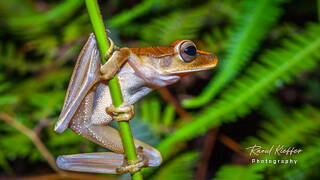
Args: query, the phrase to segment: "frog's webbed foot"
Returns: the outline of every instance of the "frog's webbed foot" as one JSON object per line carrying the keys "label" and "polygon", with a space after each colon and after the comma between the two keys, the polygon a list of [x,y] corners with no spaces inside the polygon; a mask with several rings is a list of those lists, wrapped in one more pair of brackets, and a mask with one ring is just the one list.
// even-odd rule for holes
{"label": "frog's webbed foot", "polygon": [[129,172],[130,174],[134,174],[134,173],[139,171],[144,167],[148,167],[148,160],[143,154],[143,152],[140,153],[138,150],[137,158],[138,156],[138,161],[130,161],[126,160],[124,165],[123,165],[115,170],[119,174],[121,174]]}
{"label": "frog's webbed foot", "polygon": [[[127,60],[130,55],[130,50],[127,48],[123,48],[119,49],[109,37],[110,46],[105,55],[106,58],[109,58],[107,62],[103,65],[102,65],[100,69],[101,77],[99,77],[103,80],[109,80],[119,71],[121,67]],[[110,56],[111,54],[111,58]]]}
{"label": "frog's webbed foot", "polygon": [[108,37],[109,43],[109,49],[106,51],[105,56],[107,58],[112,54],[114,50],[119,50],[119,48],[117,47],[112,39]]}
{"label": "frog's webbed foot", "polygon": [[116,107],[112,105],[106,108],[106,112],[111,116],[113,120],[120,121],[127,121],[131,119],[134,115],[134,109],[133,105],[127,104],[128,103],[124,103],[118,107]]}
{"label": "frog's webbed foot", "polygon": [[58,157],[56,161],[58,167],[65,170],[83,172],[100,173],[121,174],[128,173],[128,172],[132,174],[140,170],[141,168],[150,166],[147,157],[142,154],[138,152],[138,161],[134,162],[127,161],[124,154],[115,153],[111,152],[97,152],[93,153],[87,153],[68,155],[63,155]]}

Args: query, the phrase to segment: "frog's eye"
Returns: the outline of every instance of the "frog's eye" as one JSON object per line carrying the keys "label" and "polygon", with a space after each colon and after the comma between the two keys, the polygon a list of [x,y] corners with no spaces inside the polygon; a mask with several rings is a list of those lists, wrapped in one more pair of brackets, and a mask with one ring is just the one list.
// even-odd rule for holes
{"label": "frog's eye", "polygon": [[194,43],[190,41],[185,41],[180,44],[179,53],[180,59],[184,61],[185,62],[189,62],[193,61],[196,57],[197,51],[197,49]]}

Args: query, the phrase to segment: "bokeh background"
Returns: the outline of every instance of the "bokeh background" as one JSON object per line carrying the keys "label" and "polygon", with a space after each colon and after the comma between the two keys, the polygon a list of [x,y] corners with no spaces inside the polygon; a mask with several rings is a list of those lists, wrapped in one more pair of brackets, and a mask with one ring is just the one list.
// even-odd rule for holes
{"label": "bokeh background", "polygon": [[[177,84],[155,91],[136,104],[137,116],[130,122],[134,136],[158,148],[164,157],[164,162],[159,168],[147,169],[143,171],[145,179],[214,179],[219,180],[248,179],[270,179],[311,180],[320,178],[320,109],[320,69],[319,65],[320,53],[320,0],[204,0],[200,1],[184,0],[100,0],[99,4],[107,27],[111,32],[110,37],[121,47],[140,47],[154,45],[168,45],[176,39],[192,39],[202,49],[215,53],[220,59],[219,66],[213,71],[203,72],[185,77]],[[77,0],[1,0],[0,5],[0,171],[0,179],[21,178],[60,179],[62,172],[55,167],[54,160],[58,155],[85,152],[106,151],[106,150],[78,136],[70,130],[60,134],[54,133],[53,128],[62,107],[67,87],[77,55],[92,30],[84,2]],[[274,145],[281,145],[303,149],[301,154],[289,156],[272,156],[268,159],[298,159],[298,164],[253,164],[246,148],[255,144],[268,148]],[[124,176],[69,174],[63,178],[84,179],[118,179]]]}

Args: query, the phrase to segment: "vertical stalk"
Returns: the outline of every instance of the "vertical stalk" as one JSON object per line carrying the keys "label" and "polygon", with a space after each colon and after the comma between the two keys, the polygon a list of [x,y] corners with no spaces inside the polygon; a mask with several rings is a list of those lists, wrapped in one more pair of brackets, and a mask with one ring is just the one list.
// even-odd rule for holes
{"label": "vertical stalk", "polygon": [[[109,48],[109,44],[107,38],[107,36],[100,12],[98,4],[96,0],[85,0],[87,8],[88,13],[90,18],[94,33],[95,34],[99,50],[102,61],[104,64],[106,61],[105,54]],[[123,147],[128,161],[133,162],[137,162],[138,160],[132,135],[130,127],[128,122],[124,121],[119,122],[119,130],[122,141]],[[109,86],[112,99],[114,106],[120,106],[123,102],[121,91],[117,76],[109,81]],[[143,180],[141,172],[137,172],[132,175],[132,180]]]}

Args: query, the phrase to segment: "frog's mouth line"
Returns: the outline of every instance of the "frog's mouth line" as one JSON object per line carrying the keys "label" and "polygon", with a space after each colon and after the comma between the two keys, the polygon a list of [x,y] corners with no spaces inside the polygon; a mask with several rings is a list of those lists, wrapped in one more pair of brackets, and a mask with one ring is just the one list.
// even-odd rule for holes
{"label": "frog's mouth line", "polygon": [[215,56],[213,60],[214,62],[212,64],[205,66],[204,66],[197,68],[185,70],[178,71],[172,72],[168,72],[165,74],[170,75],[177,75],[181,76],[196,72],[198,72],[212,69],[217,66],[218,62],[218,58]]}

